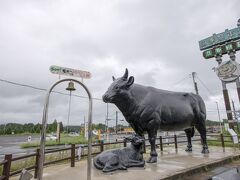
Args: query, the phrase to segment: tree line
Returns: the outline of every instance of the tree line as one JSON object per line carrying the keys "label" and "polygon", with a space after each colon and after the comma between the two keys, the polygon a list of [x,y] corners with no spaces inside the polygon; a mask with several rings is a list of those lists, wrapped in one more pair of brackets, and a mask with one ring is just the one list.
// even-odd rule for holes
{"label": "tree line", "polygon": [[[7,124],[1,124],[0,127],[0,135],[18,134],[27,133],[40,133],[42,125],[38,123],[39,124],[28,123],[24,124],[14,123],[9,123]],[[68,133],[71,132],[85,133],[84,132],[84,124],[78,126],[76,125],[63,126],[63,124],[64,123],[60,122],[60,132],[67,132],[68,129]],[[50,124],[47,125],[47,133],[56,133],[57,129],[57,124],[58,124],[56,120],[54,120],[54,122]],[[107,127],[105,124],[99,123],[97,124],[92,124],[92,129],[95,130],[100,130],[102,133],[106,131]],[[118,127],[118,131],[123,131],[124,127],[125,128],[130,126],[126,126],[119,124]],[[108,131],[111,132],[115,132],[116,128],[117,127],[108,127]]]}
{"label": "tree line", "polygon": [[[40,133],[42,125],[38,123],[38,124],[29,123],[23,124],[13,123],[9,123],[7,124],[1,124],[0,127],[0,135],[16,134],[29,133]],[[56,132],[57,130],[57,122],[55,119],[54,122],[52,124],[48,124],[47,127],[47,133]]]}
{"label": "tree line", "polygon": [[[10,123],[6,124],[1,124],[0,127],[0,135],[14,134],[31,133],[40,133],[41,131],[41,124],[37,123],[39,124],[28,123],[24,124],[13,123]],[[65,131],[66,133],[67,129],[68,129],[69,132],[76,132],[83,133],[84,131],[84,124],[77,126],[71,126],[73,125],[68,126],[68,128],[65,125],[64,128],[62,122],[60,122],[60,130],[61,132]],[[57,130],[57,122],[55,119],[54,122],[50,124],[47,125],[47,133],[55,133]],[[92,124],[92,129],[95,130],[100,130],[102,133],[106,131],[107,128],[105,124],[99,123],[97,124]],[[206,122],[206,126],[216,126],[220,124],[218,123],[220,122],[207,120]],[[118,127],[118,131],[123,131],[123,129],[128,127],[130,126],[126,126],[119,124]],[[115,132],[116,128],[117,127],[108,127],[108,131],[111,132]]]}

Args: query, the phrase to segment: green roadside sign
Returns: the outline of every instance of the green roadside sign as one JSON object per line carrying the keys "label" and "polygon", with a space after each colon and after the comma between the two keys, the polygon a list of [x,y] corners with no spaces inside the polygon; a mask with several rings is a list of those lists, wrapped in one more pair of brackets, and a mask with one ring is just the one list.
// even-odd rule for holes
{"label": "green roadside sign", "polygon": [[214,47],[214,48],[203,51],[203,57],[206,59],[212,58],[218,56],[219,56],[230,53],[231,52],[240,50],[240,40],[236,41],[234,41],[220,46]]}
{"label": "green roadside sign", "polygon": [[214,46],[223,44],[227,42],[240,39],[240,27],[238,27],[236,28],[228,30],[227,28],[224,32],[218,34],[214,34],[211,36],[200,41],[199,42],[200,51],[201,50],[205,50],[214,47]]}
{"label": "green roadside sign", "polygon": [[85,71],[69,68],[53,65],[52,64],[49,69],[51,73],[60,75],[71,76],[83,78],[88,79],[92,78],[91,77],[91,73],[87,71]]}

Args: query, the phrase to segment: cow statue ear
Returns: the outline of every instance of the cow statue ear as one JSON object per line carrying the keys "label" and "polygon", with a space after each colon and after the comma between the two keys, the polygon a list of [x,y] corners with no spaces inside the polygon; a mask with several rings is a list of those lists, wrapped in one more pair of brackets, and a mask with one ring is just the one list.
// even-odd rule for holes
{"label": "cow statue ear", "polygon": [[130,76],[126,85],[128,88],[134,83],[134,77],[132,76]]}
{"label": "cow statue ear", "polygon": [[113,75],[112,77],[113,81],[115,81],[115,77]]}

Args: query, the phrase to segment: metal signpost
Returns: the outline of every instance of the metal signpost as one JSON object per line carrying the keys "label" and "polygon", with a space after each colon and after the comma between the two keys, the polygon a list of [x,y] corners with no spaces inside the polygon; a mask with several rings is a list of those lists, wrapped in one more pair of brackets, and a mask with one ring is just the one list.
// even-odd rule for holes
{"label": "metal signpost", "polygon": [[[43,174],[43,170],[45,155],[44,156],[45,149],[46,131],[48,114],[48,110],[50,94],[55,86],[63,82],[68,81],[70,82],[68,87],[67,90],[71,90],[75,89],[73,85],[73,81],[81,85],[86,91],[88,95],[89,99],[88,123],[88,150],[87,171],[87,180],[91,180],[91,164],[92,144],[92,96],[90,92],[86,86],[81,82],[75,79],[69,79],[71,78],[67,79],[63,79],[58,81],[51,86],[47,93],[43,112],[42,125],[40,148],[38,168],[38,180],[42,180]],[[63,67],[53,65],[53,66],[50,67],[50,71],[54,74],[70,76],[74,76],[88,79],[91,78],[91,73],[86,71],[77,70]]]}
{"label": "metal signpost", "polygon": [[86,91],[88,95],[89,99],[89,103],[88,122],[88,153],[87,180],[91,180],[91,162],[92,144],[92,128],[91,130],[92,124],[92,96],[90,92],[86,86],[84,84],[77,80],[73,79],[62,79],[53,84],[48,91],[46,97],[43,113],[42,124],[42,128],[41,135],[39,160],[38,169],[38,180],[42,180],[43,174],[44,159],[45,157],[44,153],[45,151],[46,130],[47,124],[48,111],[49,101],[50,94],[55,86],[63,82],[68,81],[72,81],[77,83],[81,85]]}
{"label": "metal signpost", "polygon": [[[240,72],[240,65],[235,61],[236,57],[235,56],[235,52],[240,50],[240,20],[239,18],[237,26],[239,27],[229,30],[228,29],[223,32],[218,34],[214,34],[211,36],[200,41],[199,40],[199,44],[200,50],[204,50],[203,52],[203,56],[205,59],[216,58],[217,63],[218,61],[218,66],[215,70],[217,75],[221,81],[222,83],[223,93],[225,105],[226,110],[228,119],[229,127],[233,129],[234,129],[234,123],[231,108],[228,92],[226,84],[229,83],[236,82],[239,101],[240,103],[240,84],[239,80]],[[225,62],[222,62],[222,55],[226,55],[224,54],[228,54],[230,58],[230,60]]]}

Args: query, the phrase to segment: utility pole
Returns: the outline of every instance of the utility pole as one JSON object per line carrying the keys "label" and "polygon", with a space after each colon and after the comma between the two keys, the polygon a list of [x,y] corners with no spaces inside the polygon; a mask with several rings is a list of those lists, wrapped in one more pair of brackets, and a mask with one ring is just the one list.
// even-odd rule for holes
{"label": "utility pole", "polygon": [[118,132],[118,111],[116,111],[116,135]]}
{"label": "utility pole", "polygon": [[221,134],[223,133],[223,129],[222,128],[220,114],[218,104],[218,102],[216,102],[218,114],[219,124],[220,124]]}
{"label": "utility pole", "polygon": [[106,117],[107,127],[107,134],[108,132],[108,119],[109,121],[108,116],[108,102],[107,104],[107,117],[106,115],[107,119]]}
{"label": "utility pole", "polygon": [[236,121],[236,114],[234,101],[232,99],[232,103],[233,109],[234,118]]}
{"label": "utility pole", "polygon": [[107,110],[106,108],[106,114],[105,127],[105,138],[107,142],[109,137],[108,134],[108,123],[109,117],[108,106],[108,102],[107,104],[107,108],[106,106]]}
{"label": "utility pole", "polygon": [[197,74],[196,72],[192,72],[192,76],[194,85],[194,89],[195,89],[197,95],[199,95],[197,83],[195,80],[195,78]]}
{"label": "utility pole", "polygon": [[85,115],[84,118],[84,136],[87,140],[88,136],[88,126],[85,119]]}
{"label": "utility pole", "polygon": [[238,122],[236,114],[235,105],[233,100],[232,99],[233,112],[235,121],[237,124],[237,129],[239,133],[239,131]]}

